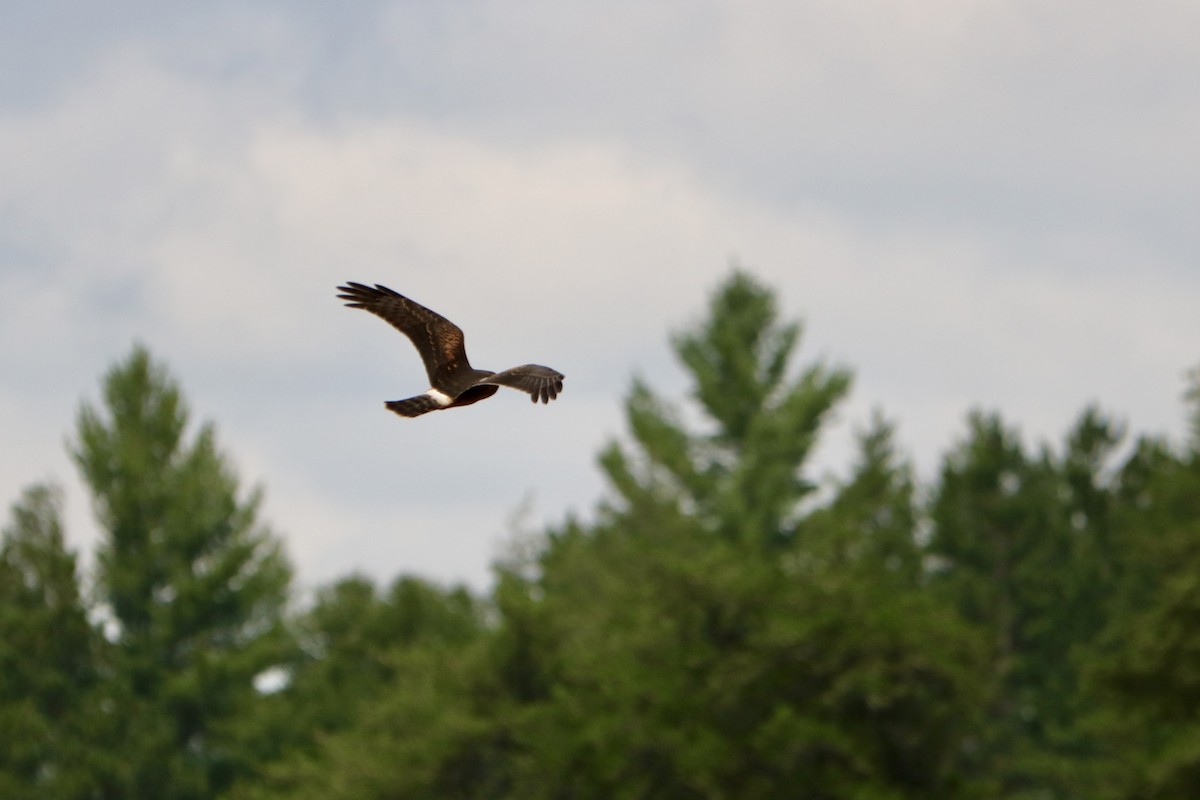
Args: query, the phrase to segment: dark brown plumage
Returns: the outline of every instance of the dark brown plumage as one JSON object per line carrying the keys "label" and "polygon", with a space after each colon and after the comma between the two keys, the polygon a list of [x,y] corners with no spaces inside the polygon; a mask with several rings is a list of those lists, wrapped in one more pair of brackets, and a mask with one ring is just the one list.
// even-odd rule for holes
{"label": "dark brown plumage", "polygon": [[463,333],[456,325],[435,312],[382,285],[372,287],[352,282],[338,288],[347,306],[366,310],[382,318],[410,339],[423,360],[431,385],[426,393],[402,400],[385,402],[388,409],[402,416],[413,417],[432,411],[471,404],[492,396],[501,385],[529,393],[533,402],[549,403],[563,388],[563,375],[551,368],[535,364],[526,364],[497,373],[473,368],[467,358]]}

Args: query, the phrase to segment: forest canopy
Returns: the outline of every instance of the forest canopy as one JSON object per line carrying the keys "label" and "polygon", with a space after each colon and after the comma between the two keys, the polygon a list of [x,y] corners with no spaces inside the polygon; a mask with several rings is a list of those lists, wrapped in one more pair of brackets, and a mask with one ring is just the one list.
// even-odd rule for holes
{"label": "forest canopy", "polygon": [[354,575],[320,588],[312,602],[298,606],[283,538],[260,519],[258,490],[244,488],[211,423],[194,425],[178,381],[141,345],[104,375],[100,403],[82,405],[68,447],[86,483],[102,535],[88,576],[64,536],[61,490],[33,484],[10,509],[0,542],[0,796],[7,798],[355,798],[1062,798],[1195,798],[1200,785],[1200,377],[1184,394],[1191,434],[1182,441],[1131,432],[1099,406],[1085,407],[1057,442],[1031,444],[997,410],[965,410],[964,430],[925,485],[896,444],[896,422],[876,413],[858,433],[854,463],[832,486],[816,485],[809,457],[854,378],[844,365],[800,361],[801,325],[781,317],[774,292],[744,271],[734,271],[714,292],[702,321],[671,339],[691,384],[688,398],[670,398],[635,380],[624,403],[628,434],[596,457],[609,487],[589,521],[568,518],[538,533],[535,547],[496,564],[494,588],[482,594],[402,575],[385,587]]}

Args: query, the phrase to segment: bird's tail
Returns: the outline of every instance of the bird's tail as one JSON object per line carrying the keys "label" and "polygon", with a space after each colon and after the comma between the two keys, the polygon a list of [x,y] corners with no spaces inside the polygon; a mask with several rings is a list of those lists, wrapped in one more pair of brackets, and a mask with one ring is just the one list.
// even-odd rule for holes
{"label": "bird's tail", "polygon": [[422,394],[410,398],[394,401],[385,401],[385,407],[398,415],[411,418],[436,410],[442,407],[434,398],[427,394]]}

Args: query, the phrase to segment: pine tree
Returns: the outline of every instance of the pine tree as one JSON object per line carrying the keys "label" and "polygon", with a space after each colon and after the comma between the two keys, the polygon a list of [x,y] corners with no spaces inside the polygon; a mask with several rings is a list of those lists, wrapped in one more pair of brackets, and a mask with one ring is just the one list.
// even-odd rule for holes
{"label": "pine tree", "polygon": [[870,573],[874,581],[883,580],[898,590],[919,588],[924,581],[923,554],[917,540],[919,513],[915,496],[916,488],[911,466],[899,458],[894,440],[895,427],[876,411],[869,426],[858,433],[858,457],[849,479],[837,486],[828,505],[816,508],[803,520],[804,552],[809,569],[820,571],[857,571]]}
{"label": "pine tree", "polygon": [[122,710],[121,754],[128,770],[126,797],[210,798],[254,766],[246,761],[254,749],[240,739],[240,721],[261,701],[252,683],[256,676],[280,660],[288,643],[281,622],[291,573],[275,537],[258,522],[259,492],[241,496],[233,469],[217,448],[213,426],[205,425],[188,438],[188,411],[177,384],[143,347],[136,347],[127,360],[112,367],[103,380],[103,406],[82,406],[73,456],[93,494],[95,512],[104,536],[98,549],[96,585],[113,630],[112,699]]}
{"label": "pine tree", "polygon": [[860,462],[830,504],[809,512],[803,505],[815,489],[803,472],[824,420],[849,387],[849,372],[821,364],[788,376],[800,327],[777,322],[773,294],[739,271],[720,287],[700,328],[675,337],[676,349],[695,382],[694,397],[708,427],[700,433],[687,429],[680,413],[638,381],[626,405],[634,451],[614,444],[601,453],[601,463],[616,492],[593,527],[572,523],[550,534],[535,569],[506,573],[503,626],[505,664],[520,664],[519,705],[509,729],[522,758],[511,777],[512,797],[949,797],[963,789],[954,774],[977,699],[977,639],[921,592],[911,477],[895,457],[890,428],[879,420],[862,436]]}
{"label": "pine tree", "polygon": [[1200,371],[1193,372],[1186,396],[1191,436],[1182,448],[1156,437],[1141,437],[1116,477],[1114,508],[1111,514],[1111,534],[1117,548],[1115,596],[1102,642],[1093,649],[1090,674],[1096,704],[1103,704],[1095,721],[1114,765],[1107,796],[1131,800],[1182,800],[1200,795],[1200,570]]}
{"label": "pine tree", "polygon": [[228,794],[230,799],[310,798],[461,797],[454,787],[462,782],[478,780],[480,748],[469,735],[480,727],[470,711],[470,685],[464,678],[463,663],[484,631],[480,604],[463,589],[444,590],[415,578],[401,577],[382,595],[365,578],[351,577],[319,591],[314,605],[297,620],[304,653],[293,669],[289,686],[270,697],[271,721],[282,751],[266,765],[261,778],[241,783]]}
{"label": "pine tree", "polygon": [[[890,426],[877,419],[862,435],[859,462],[831,501],[811,510],[814,488],[803,472],[823,422],[850,385],[847,371],[818,364],[793,376],[789,369],[800,328],[778,322],[772,293],[740,271],[720,287],[701,326],[676,338],[677,351],[695,380],[695,398],[705,429],[689,429],[679,411],[637,382],[626,405],[632,444],[605,448],[600,459],[614,491],[592,524],[572,520],[547,532],[540,550],[498,565],[491,629],[457,647],[422,636],[381,656],[356,635],[341,640],[361,657],[338,668],[362,664],[381,691],[357,710],[348,726],[323,738],[313,756],[285,762],[259,797],[384,798],[758,798],[765,797],[912,798],[961,796],[965,788],[955,775],[980,698],[978,641],[952,613],[922,592],[911,471],[896,454]],[[378,619],[369,598],[353,591],[328,608],[339,621],[353,608],[359,621]]]}
{"label": "pine tree", "polygon": [[736,271],[712,298],[707,321],[695,330],[674,337],[675,350],[695,381],[693,396],[713,426],[708,433],[692,433],[681,423],[679,412],[658,397],[645,384],[636,381],[627,405],[628,424],[642,459],[634,464],[623,448],[614,443],[601,454],[601,465],[627,509],[643,509],[654,503],[670,503],[727,538],[754,537],[764,548],[784,544],[794,536],[797,506],[814,489],[800,471],[828,414],[848,390],[852,379],[848,370],[817,363],[793,379],[787,373],[801,331],[798,324],[779,324],[773,294],[744,272]]}
{"label": "pine tree", "polygon": [[100,702],[101,663],[100,638],[88,621],[80,590],[75,557],[65,546],[61,520],[61,494],[56,488],[40,485],[28,489],[12,509],[12,523],[5,528],[0,546],[0,796],[7,798],[89,798],[105,792],[112,779],[113,765],[98,747],[107,715]]}
{"label": "pine tree", "polygon": [[1112,611],[1121,554],[1112,538],[1111,458],[1121,438],[1120,427],[1093,407],[1086,409],[1068,435],[1060,456],[1045,447],[1031,456],[1017,433],[994,414],[971,413],[966,438],[946,457],[931,506],[933,529],[929,550],[936,565],[933,587],[958,608],[961,615],[985,633],[990,644],[992,693],[976,756],[978,773],[991,782],[996,797],[1072,797],[1092,791],[1087,780],[1097,772],[1097,742],[1081,722],[1090,705],[1083,692],[1085,654],[1103,630]]}

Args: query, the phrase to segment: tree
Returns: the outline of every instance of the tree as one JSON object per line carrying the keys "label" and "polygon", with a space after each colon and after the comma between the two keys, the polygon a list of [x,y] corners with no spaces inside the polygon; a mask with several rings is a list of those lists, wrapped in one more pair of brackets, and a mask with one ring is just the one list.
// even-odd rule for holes
{"label": "tree", "polygon": [[964,789],[954,775],[977,697],[977,641],[949,612],[921,593],[911,477],[896,459],[889,426],[879,419],[861,436],[860,462],[829,503],[808,511],[801,506],[816,488],[802,474],[824,420],[849,387],[850,373],[821,364],[788,374],[800,327],[778,322],[773,295],[738,271],[715,294],[706,321],[674,339],[676,350],[695,382],[693,395],[708,426],[701,434],[687,430],[679,413],[640,382],[635,384],[626,408],[636,453],[612,444],[600,458],[616,494],[593,527],[571,524],[551,533],[531,579],[508,573],[502,633],[524,635],[525,702],[510,728],[520,754],[510,797],[949,797]]}
{"label": "tree", "polygon": [[876,411],[869,426],[858,433],[858,458],[852,469],[851,478],[837,485],[828,504],[812,510],[803,523],[805,557],[811,568],[839,572],[866,572],[872,580],[900,590],[919,589],[924,583],[923,552],[917,540],[920,511],[915,497],[916,487],[911,466],[899,458],[894,440],[895,426]]}
{"label": "tree", "polygon": [[757,537],[760,546],[771,547],[787,543],[795,533],[797,505],[815,488],[800,473],[826,416],[850,388],[850,372],[818,363],[790,381],[787,371],[801,331],[798,324],[778,324],[774,295],[741,270],[735,272],[712,298],[707,323],[674,338],[676,352],[694,379],[693,396],[714,426],[709,434],[693,434],[681,424],[679,413],[638,380],[626,405],[630,429],[642,460],[634,464],[622,446],[611,444],[599,459],[624,508],[640,513],[652,504],[671,504],[729,539],[745,535]]}
{"label": "tree", "polygon": [[1115,563],[1116,592],[1103,637],[1093,650],[1089,673],[1093,701],[1102,709],[1090,719],[1106,747],[1106,753],[1115,765],[1108,789],[1110,797],[1172,800],[1196,797],[1200,788],[1200,640],[1200,374],[1193,371],[1186,397],[1191,436],[1183,448],[1154,437],[1141,437],[1117,475],[1111,528],[1121,557]]}
{"label": "tree", "polygon": [[[625,404],[629,435],[598,454],[611,488],[590,520],[568,519],[498,565],[490,599],[404,577],[382,591],[361,577],[321,589],[312,606],[282,626],[288,571],[272,535],[256,520],[258,493],[243,494],[207,425],[191,436],[179,389],[141,348],[108,373],[102,410],[82,409],[75,454],[93,491],[105,538],[97,556],[97,606],[80,602],[73,557],[62,545],[55,493],[36,489],[19,503],[0,551],[0,795],[73,797],[374,798],[856,798],[1185,798],[1200,792],[1200,398],[1200,374],[1188,392],[1191,438],[1183,445],[1145,436],[1123,450],[1124,428],[1093,406],[1085,409],[1060,445],[1030,448],[998,414],[973,413],[932,486],[918,486],[890,422],[878,413],[859,431],[856,459],[842,478],[813,481],[809,459],[825,424],[851,386],[850,371],[821,362],[794,369],[801,326],[780,320],[773,292],[738,270],[717,289],[701,323],[671,339],[693,385],[689,401],[675,404],[636,380]],[[253,679],[272,666],[284,677],[277,692],[255,692]]]}
{"label": "tree", "polygon": [[209,798],[251,769],[252,744],[241,740],[239,724],[262,700],[252,684],[255,677],[282,659],[289,645],[282,619],[291,572],[275,537],[258,522],[259,492],[241,497],[235,473],[216,445],[214,428],[207,423],[188,439],[188,411],[175,380],[140,346],[104,376],[102,409],[85,404],[80,411],[73,455],[91,491],[103,538],[96,555],[98,593],[113,626],[112,698],[122,709],[121,753],[128,770],[125,794],[130,797]]}
{"label": "tree", "polygon": [[264,768],[262,777],[236,785],[229,798],[362,798],[404,796],[457,797],[453,786],[472,771],[469,756],[457,761],[452,754],[460,738],[474,729],[464,667],[484,631],[482,610],[477,600],[461,588],[445,590],[413,577],[401,577],[382,595],[367,579],[352,576],[320,591],[313,606],[296,622],[303,649],[287,687],[270,698],[276,737],[283,751]]}
{"label": "tree", "polygon": [[815,488],[802,474],[822,423],[849,385],[848,372],[818,364],[793,377],[788,370],[799,327],[778,323],[772,293],[739,271],[717,290],[706,321],[674,342],[695,381],[695,396],[708,428],[689,431],[673,407],[636,382],[627,405],[633,446],[608,446],[600,456],[614,493],[590,525],[572,520],[547,532],[540,550],[498,565],[490,629],[461,647],[421,642],[391,651],[386,663],[390,674],[349,726],[320,739],[317,755],[286,767],[279,795],[331,798],[742,798],[804,796],[835,798],[953,797],[965,789],[954,773],[978,703],[978,641],[952,613],[921,592],[911,473],[895,454],[890,427],[879,419],[862,435],[862,453],[853,475],[815,512],[802,507]]}
{"label": "tree", "polygon": [[89,622],[81,595],[75,557],[65,546],[61,521],[61,493],[55,488],[41,484],[27,490],[12,509],[12,523],[5,528],[0,546],[0,796],[7,798],[87,798],[105,790],[112,777],[112,762],[94,746],[108,716],[99,701],[101,640]]}
{"label": "tree", "polygon": [[993,784],[995,797],[1077,797],[1081,792],[1094,797],[1104,786],[1100,744],[1086,719],[1097,703],[1086,690],[1085,674],[1097,640],[1120,603],[1121,572],[1128,566],[1130,553],[1114,533],[1115,494],[1113,457],[1124,431],[1095,407],[1088,407],[1069,432],[1059,454],[1046,447],[1031,456],[1015,431],[997,415],[974,412],[969,416],[967,437],[946,456],[931,507],[932,533],[929,549],[937,564],[933,584],[966,620],[982,629],[989,640],[992,690],[975,768]]}

